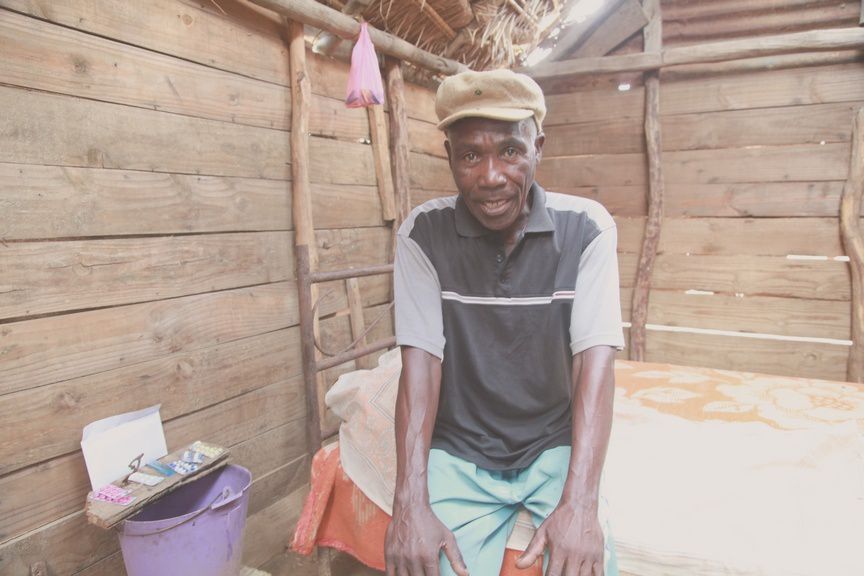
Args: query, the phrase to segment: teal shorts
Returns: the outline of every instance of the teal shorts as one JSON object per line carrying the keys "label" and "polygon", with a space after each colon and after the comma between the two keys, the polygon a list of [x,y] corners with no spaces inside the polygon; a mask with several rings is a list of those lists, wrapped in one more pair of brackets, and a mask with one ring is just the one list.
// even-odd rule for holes
{"label": "teal shorts", "polygon": [[[555,509],[560,499],[568,469],[571,449],[568,445],[545,450],[528,468],[510,471],[486,470],[439,449],[429,450],[428,481],[431,506],[436,515],[454,534],[471,576],[499,576],[506,543],[521,508],[529,510],[536,528]],[[601,518],[605,536],[605,576],[618,576],[617,561],[607,522]],[[442,551],[439,571],[442,576],[455,574]]]}

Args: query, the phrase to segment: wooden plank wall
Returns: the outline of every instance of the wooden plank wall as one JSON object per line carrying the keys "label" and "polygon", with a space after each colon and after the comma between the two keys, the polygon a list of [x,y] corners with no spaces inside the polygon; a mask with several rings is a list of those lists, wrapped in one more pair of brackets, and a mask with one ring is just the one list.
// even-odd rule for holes
{"label": "wooden plank wall", "polygon": [[[855,110],[864,105],[864,61],[837,54],[838,62],[817,66],[721,74],[662,74],[661,105],[666,187],[666,209],[657,264],[654,271],[648,318],[647,360],[844,380],[850,333],[850,279],[839,238],[839,200],[848,169],[850,131]],[[625,321],[635,270],[645,206],[647,168],[644,154],[643,117],[644,94],[638,76],[602,76],[545,84],[549,114],[546,124],[547,145],[538,178],[547,188],[599,199],[613,213],[623,234],[619,244]],[[775,8],[784,2],[764,0],[755,1],[663,2],[664,19],[694,18],[708,9],[714,18],[722,7]],[[767,339],[713,334],[650,330],[651,324],[665,327],[767,334]],[[682,29],[664,24],[664,33],[678,39]],[[746,30],[748,15],[738,15],[738,27]],[[851,11],[842,26],[858,25]],[[625,82],[631,85],[625,92],[617,88]]]}
{"label": "wooden plank wall", "polygon": [[[81,427],[95,419],[161,402],[169,449],[200,438],[231,446],[233,461],[248,467],[254,476],[244,562],[278,571],[281,556],[302,503],[308,479],[291,225],[289,145],[290,97],[284,23],[242,2],[213,3],[176,0],[129,2],[122,0],[0,0],[0,335],[0,576],[30,574],[31,563],[45,561],[50,575],[123,575],[116,535],[88,526],[82,512],[88,481],[79,446]],[[310,55],[313,94],[311,154],[315,221],[322,270],[388,261],[390,232],[382,221],[366,111],[343,108],[347,66]],[[446,188],[446,164],[435,147],[434,115],[428,90],[408,85],[417,190]],[[343,287],[337,285],[322,306],[323,332],[333,346],[348,340],[347,301]],[[377,277],[360,284],[370,321],[390,298],[389,280]],[[379,324],[373,338],[391,331],[390,321]]]}

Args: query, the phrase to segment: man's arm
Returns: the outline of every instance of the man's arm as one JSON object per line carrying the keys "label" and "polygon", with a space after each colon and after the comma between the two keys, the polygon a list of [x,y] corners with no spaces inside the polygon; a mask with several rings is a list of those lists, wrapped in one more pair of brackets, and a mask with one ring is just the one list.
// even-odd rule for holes
{"label": "man's arm", "polygon": [[544,549],[548,547],[550,553],[547,576],[573,575],[580,576],[603,576],[604,540],[598,517],[599,485],[612,425],[614,390],[614,360],[615,348],[599,344],[573,356],[572,449],[568,472],[560,502],[556,508],[538,529],[528,547],[517,563],[520,568],[526,568],[534,563],[538,557],[542,558]]}
{"label": "man's arm", "polygon": [[402,346],[402,366],[395,415],[397,474],[392,518],[384,541],[387,576],[439,576],[439,552],[443,549],[455,572],[461,576],[468,574],[452,533],[438,519],[430,507],[427,480],[427,466],[433,428],[437,414],[441,379],[441,360],[420,348]]}

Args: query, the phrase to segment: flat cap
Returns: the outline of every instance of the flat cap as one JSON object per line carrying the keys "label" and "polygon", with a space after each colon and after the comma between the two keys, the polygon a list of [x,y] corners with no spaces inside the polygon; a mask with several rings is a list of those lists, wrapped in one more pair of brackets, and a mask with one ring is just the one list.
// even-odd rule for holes
{"label": "flat cap", "polygon": [[541,87],[529,76],[504,69],[487,71],[467,71],[446,78],[439,86],[436,98],[436,111],[439,121],[437,127],[442,130],[459,119],[470,117],[477,117],[516,122],[533,116],[539,131],[546,113],[544,97]]}

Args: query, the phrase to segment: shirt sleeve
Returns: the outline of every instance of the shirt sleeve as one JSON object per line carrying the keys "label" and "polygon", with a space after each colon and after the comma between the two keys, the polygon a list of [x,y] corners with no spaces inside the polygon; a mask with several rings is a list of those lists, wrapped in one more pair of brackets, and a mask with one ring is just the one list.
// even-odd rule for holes
{"label": "shirt sleeve", "polygon": [[422,349],[442,360],[445,343],[443,324],[440,284],[436,270],[418,243],[407,235],[401,233],[396,236],[397,245],[394,269],[395,325],[397,345],[411,346]]}
{"label": "shirt sleeve", "polygon": [[625,344],[622,326],[617,251],[617,230],[614,225],[600,232],[583,252],[580,261],[570,325],[571,350],[574,355],[594,346],[605,345],[623,349]]}

